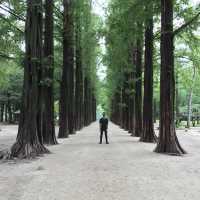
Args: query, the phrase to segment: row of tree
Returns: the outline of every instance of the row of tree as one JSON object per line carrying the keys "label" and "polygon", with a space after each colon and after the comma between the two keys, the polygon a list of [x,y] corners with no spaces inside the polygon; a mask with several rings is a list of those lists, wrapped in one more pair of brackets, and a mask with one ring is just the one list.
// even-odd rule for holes
{"label": "row of tree", "polygon": [[[114,93],[111,103],[111,119],[134,136],[140,137],[140,141],[145,142],[157,142],[156,152],[180,155],[186,153],[180,145],[177,138],[175,128],[175,106],[179,106],[175,104],[175,75],[174,62],[175,58],[174,53],[174,43],[177,35],[189,29],[192,35],[191,25],[197,24],[198,20],[199,12],[198,8],[193,10],[193,16],[191,16],[191,7],[185,11],[190,12],[190,19],[186,19],[184,24],[174,30],[174,10],[178,11],[179,15],[182,7],[178,3],[171,0],[151,1],[144,3],[137,0],[124,4],[120,1],[112,1],[109,8],[110,12],[109,18],[107,22],[107,33],[106,38],[108,51],[106,56],[108,65],[108,86],[110,93]],[[154,132],[154,117],[153,108],[156,109],[157,105],[155,105],[153,95],[153,90],[156,79],[154,70],[154,65],[160,65],[159,73],[160,77],[158,80],[160,88],[159,91],[160,95],[159,134],[158,139]],[[154,24],[156,27],[161,20],[161,29],[154,32]],[[155,49],[154,46],[160,46],[160,50]],[[189,1],[183,3],[188,6]],[[194,25],[193,30],[198,28]],[[160,45],[157,44],[160,39]],[[185,17],[179,16],[180,19]],[[117,77],[113,81],[113,77]]]}
{"label": "row of tree", "polygon": [[[98,23],[98,18],[91,13],[92,5],[90,0],[79,0],[75,1],[64,0],[63,3],[59,1],[47,0],[44,2],[41,0],[27,0],[26,2],[20,3],[2,1],[0,6],[6,12],[0,16],[5,21],[2,23],[9,23],[8,28],[15,26],[14,30],[8,29],[9,34],[14,33],[19,42],[18,46],[23,56],[23,43],[25,43],[25,54],[23,59],[24,79],[23,83],[21,108],[18,133],[16,141],[11,150],[11,157],[29,158],[37,156],[41,154],[49,152],[44,144],[50,145],[57,144],[55,129],[55,101],[59,100],[59,129],[58,138],[65,138],[96,120],[96,93],[95,89],[96,77],[96,56],[98,53],[98,35],[96,31],[96,27]],[[3,59],[7,61],[13,59],[13,54],[9,51],[4,53]],[[22,35],[20,40],[16,33],[16,28],[22,30]],[[19,53],[16,52],[17,59],[19,59]],[[57,65],[63,66],[58,69]],[[24,11],[19,14],[19,10]],[[27,17],[22,17],[24,13]],[[57,76],[61,77],[57,81]],[[4,119],[8,114],[4,114]],[[22,25],[25,21],[25,26]],[[55,87],[60,84],[60,87]]]}

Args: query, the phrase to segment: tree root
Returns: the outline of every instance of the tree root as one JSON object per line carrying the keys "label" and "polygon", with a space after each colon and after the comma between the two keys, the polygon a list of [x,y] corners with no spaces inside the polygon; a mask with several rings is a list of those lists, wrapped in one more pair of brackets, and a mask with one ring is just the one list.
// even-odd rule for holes
{"label": "tree root", "polygon": [[40,156],[44,154],[50,153],[50,151],[45,147],[39,143],[29,144],[31,143],[21,144],[18,141],[12,146],[10,155],[10,159],[16,158],[23,159],[31,159]]}
{"label": "tree root", "polygon": [[159,141],[156,148],[155,148],[154,152],[159,153],[175,156],[181,156],[187,153],[181,146],[178,140],[177,136],[175,136],[175,140],[170,142],[170,143],[161,144]]}

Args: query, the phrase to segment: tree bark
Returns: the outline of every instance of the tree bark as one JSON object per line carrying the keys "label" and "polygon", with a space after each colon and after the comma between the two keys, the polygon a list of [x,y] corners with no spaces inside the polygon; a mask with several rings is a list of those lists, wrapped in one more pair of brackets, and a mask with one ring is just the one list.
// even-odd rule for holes
{"label": "tree bark", "polygon": [[76,27],[75,31],[76,37],[76,76],[75,95],[75,109],[76,125],[76,129],[79,130],[83,127],[82,119],[83,111],[82,112],[83,104],[83,77],[82,60],[82,56],[81,51],[82,53],[81,44],[81,31],[80,14],[78,13],[76,13]]}
{"label": "tree bark", "polygon": [[74,120],[73,116],[74,108],[73,103],[74,105],[74,57],[73,38],[74,40],[73,33],[74,32],[73,25],[73,8],[72,1],[70,0],[63,0],[64,9],[64,13],[63,30],[64,31],[63,36],[63,65],[62,80],[61,84],[60,101],[60,119],[59,138],[63,138],[68,137],[69,134],[73,134],[74,132]]}
{"label": "tree bark", "polygon": [[184,149],[180,145],[178,139],[176,135],[174,117],[174,99],[175,95],[174,60],[174,56],[173,33],[173,0],[161,0],[161,67],[160,90],[160,121],[159,138],[157,146],[154,152],[160,153],[164,153],[174,155],[181,155],[185,153]]}
{"label": "tree bark", "polygon": [[156,138],[154,130],[153,115],[153,17],[150,18],[152,19],[147,20],[146,24],[145,39],[145,56],[144,75],[144,90],[143,109],[143,129],[140,141],[144,142],[148,142],[151,143],[156,141]]}
{"label": "tree bark", "polygon": [[135,135],[136,137],[140,137],[142,133],[142,43],[141,39],[137,39],[136,56],[136,80],[135,87],[136,91],[135,96],[135,111],[136,115],[135,126]]}
{"label": "tree bark", "polygon": [[187,114],[188,118],[187,116],[187,128],[190,128],[191,126],[192,111],[192,103],[193,93],[193,89],[195,81],[196,73],[195,66],[193,69],[192,81],[191,85],[192,84],[189,90],[188,99],[188,107],[187,112],[188,110]]}
{"label": "tree bark", "polygon": [[4,103],[1,103],[0,110],[1,108],[0,113],[0,122],[3,122],[4,120]]}
{"label": "tree bark", "polygon": [[43,125],[42,124],[43,132],[43,141],[45,144],[52,145],[57,144],[56,136],[55,133],[54,112],[54,92],[53,88],[54,68],[54,48],[53,33],[54,27],[53,29],[54,24],[53,19],[53,9],[54,5],[53,0],[46,0],[45,3],[45,24],[44,45],[44,56],[43,83],[44,81],[43,86],[44,103],[43,107],[44,107],[42,119]]}
{"label": "tree bark", "polygon": [[39,92],[38,85],[38,70],[41,68],[42,56],[42,1],[41,0],[27,0],[27,12],[25,38],[26,47],[24,77],[23,95],[22,102],[22,106],[21,110],[20,121],[16,143],[12,146],[11,151],[11,157],[25,158],[29,158],[37,156],[41,154],[50,152],[40,143],[38,136],[37,118],[38,110],[38,102],[39,96],[38,90]]}
{"label": "tree bark", "polygon": [[175,83],[176,87],[175,85],[176,89],[175,94],[176,105],[175,103],[176,110],[175,117],[176,127],[180,126],[179,125],[179,117],[180,113],[179,108],[179,88],[178,87],[179,83],[178,76],[178,72],[176,72],[176,85]]}

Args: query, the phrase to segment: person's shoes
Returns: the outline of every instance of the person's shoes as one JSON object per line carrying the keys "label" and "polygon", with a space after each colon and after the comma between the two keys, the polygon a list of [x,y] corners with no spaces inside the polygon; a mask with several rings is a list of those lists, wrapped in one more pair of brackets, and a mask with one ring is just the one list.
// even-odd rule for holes
{"label": "person's shoes", "polygon": [[109,142],[106,142],[106,144],[109,144]]}
{"label": "person's shoes", "polygon": [[102,142],[99,142],[99,144],[102,144]]}

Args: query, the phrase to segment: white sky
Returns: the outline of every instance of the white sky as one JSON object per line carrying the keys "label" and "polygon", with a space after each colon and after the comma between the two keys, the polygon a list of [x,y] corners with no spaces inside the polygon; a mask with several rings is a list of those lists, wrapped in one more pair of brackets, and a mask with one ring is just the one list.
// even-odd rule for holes
{"label": "white sky", "polygon": [[109,0],[93,0],[93,9],[95,13],[103,17],[105,17],[105,8],[107,7],[108,1]]}

